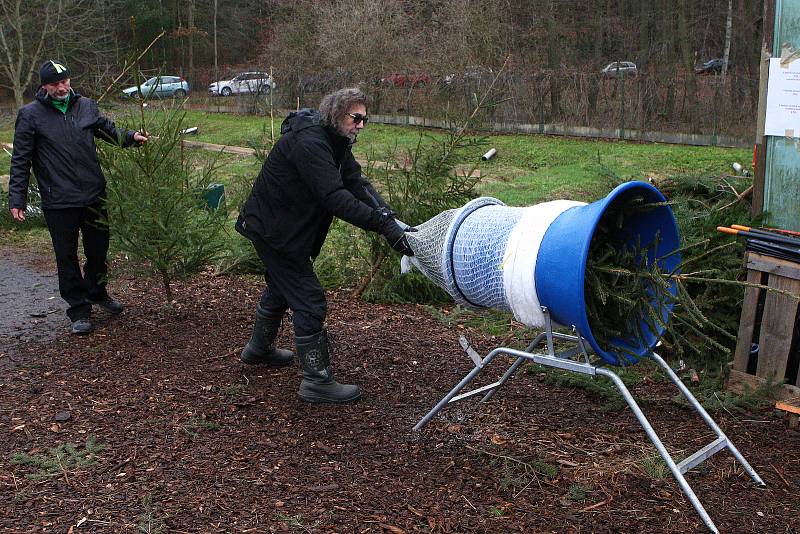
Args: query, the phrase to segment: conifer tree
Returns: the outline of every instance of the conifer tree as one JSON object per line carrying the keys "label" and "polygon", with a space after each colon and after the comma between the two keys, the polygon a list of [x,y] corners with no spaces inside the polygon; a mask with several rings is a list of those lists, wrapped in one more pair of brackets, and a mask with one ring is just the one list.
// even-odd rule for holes
{"label": "conifer tree", "polygon": [[[176,105],[167,105],[158,110],[142,101],[139,105],[138,130],[148,132],[149,141],[141,147],[125,150],[99,146],[102,161],[108,181],[107,198],[108,222],[112,229],[112,235],[121,250],[132,260],[140,263],[147,269],[160,277],[167,302],[173,300],[171,282],[175,279],[198,271],[212,262],[221,249],[220,233],[226,218],[225,210],[209,208],[205,195],[212,180],[216,159],[204,160],[184,150],[181,141],[181,131],[185,113]],[[132,116],[127,122],[134,123]]]}

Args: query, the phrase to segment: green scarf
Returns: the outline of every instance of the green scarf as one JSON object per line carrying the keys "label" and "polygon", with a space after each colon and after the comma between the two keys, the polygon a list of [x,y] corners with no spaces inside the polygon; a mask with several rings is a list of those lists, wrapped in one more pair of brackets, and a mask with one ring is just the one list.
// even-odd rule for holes
{"label": "green scarf", "polygon": [[51,98],[51,102],[54,107],[63,113],[66,114],[67,109],[69,104],[70,94],[68,94],[66,99],[61,101]]}

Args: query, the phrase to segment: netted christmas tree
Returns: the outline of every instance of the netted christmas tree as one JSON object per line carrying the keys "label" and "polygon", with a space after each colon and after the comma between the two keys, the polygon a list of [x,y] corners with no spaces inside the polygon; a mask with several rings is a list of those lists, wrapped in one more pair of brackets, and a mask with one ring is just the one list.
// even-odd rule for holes
{"label": "netted christmas tree", "polygon": [[[595,338],[602,348],[616,348],[624,358],[626,349],[615,341],[624,338],[647,339],[647,332],[663,331],[662,348],[672,356],[687,356],[710,363],[724,361],[735,344],[743,287],[750,286],[781,293],[796,299],[800,296],[771,287],[747,283],[742,264],[743,245],[715,231],[716,227],[734,220],[756,225],[758,221],[749,215],[749,206],[735,188],[744,189],[749,180],[735,177],[709,177],[675,176],[657,183],[671,199],[668,205],[674,210],[683,238],[683,248],[667,253],[660,249],[660,238],[657,234],[651,242],[627,241],[620,231],[626,220],[664,205],[649,203],[636,197],[607,211],[599,222],[591,243],[584,279],[587,315]],[[674,254],[680,254],[681,262],[670,272],[661,268],[661,261]],[[660,261],[647,261],[653,257]]]}

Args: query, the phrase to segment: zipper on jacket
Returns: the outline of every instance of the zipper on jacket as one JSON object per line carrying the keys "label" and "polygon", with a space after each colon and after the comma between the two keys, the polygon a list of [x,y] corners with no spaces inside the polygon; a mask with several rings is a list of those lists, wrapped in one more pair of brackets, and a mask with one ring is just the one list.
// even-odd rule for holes
{"label": "zipper on jacket", "polygon": [[[74,104],[69,106],[64,114],[64,118],[71,145],[75,146],[80,138],[75,135]],[[75,183],[81,193],[85,193],[86,189],[86,184],[79,174],[74,173]],[[70,150],[70,155],[74,169],[78,166],[75,160],[75,150]],[[72,111],[73,116],[68,119]]]}

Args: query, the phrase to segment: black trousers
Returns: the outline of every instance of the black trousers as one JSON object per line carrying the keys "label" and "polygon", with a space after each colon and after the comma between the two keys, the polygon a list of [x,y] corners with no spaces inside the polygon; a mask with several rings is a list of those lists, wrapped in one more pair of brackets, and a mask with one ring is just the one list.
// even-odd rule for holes
{"label": "black trousers", "polygon": [[[107,256],[109,245],[109,228],[99,222],[106,214],[100,203],[90,206],[77,208],[49,209],[43,210],[51,238],[56,259],[60,294],[69,306],[66,312],[71,321],[91,317],[91,300],[98,301],[109,297],[106,290],[107,266]],[[82,236],[83,248],[86,259],[82,275],[77,253],[79,232]]]}
{"label": "black trousers", "polygon": [[277,251],[261,240],[255,238],[253,242],[257,252],[266,269],[265,278],[267,284],[261,296],[260,306],[267,315],[282,316],[288,308],[292,310],[294,332],[296,336],[307,336],[319,333],[322,329],[327,311],[327,305],[324,291],[313,270],[313,265],[310,259],[296,261],[284,257]]}

